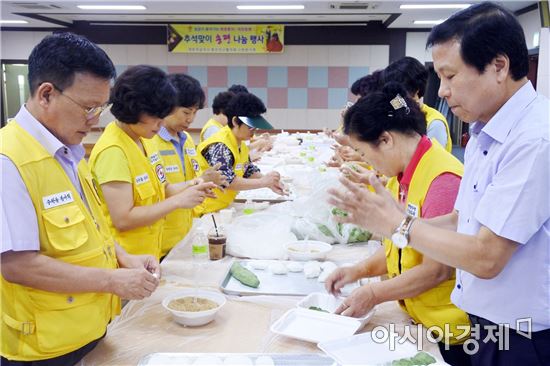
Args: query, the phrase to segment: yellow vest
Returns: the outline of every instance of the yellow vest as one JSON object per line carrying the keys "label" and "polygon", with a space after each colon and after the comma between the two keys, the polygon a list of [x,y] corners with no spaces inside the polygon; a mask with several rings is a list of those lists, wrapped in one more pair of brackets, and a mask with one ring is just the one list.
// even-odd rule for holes
{"label": "yellow vest", "polygon": [[[209,146],[215,143],[222,143],[229,148],[234,158],[233,170],[237,177],[243,177],[245,171],[246,165],[249,161],[249,150],[244,141],[242,141],[239,148],[235,137],[229,126],[225,126],[214,135],[199,144],[197,149],[200,155],[203,156],[203,154]],[[214,212],[227,207],[233,202],[238,192],[230,189],[226,189],[223,192],[218,189],[213,189],[217,197],[216,199],[206,198],[201,206],[203,209],[202,213]],[[203,158],[201,162],[203,171],[209,167],[207,161]]]}
{"label": "yellow vest", "polygon": [[[148,206],[159,202],[165,199],[165,191],[163,185],[165,180],[164,171],[160,154],[149,145],[146,144],[145,139],[141,140],[147,155],[147,158],[136,144],[125,132],[112,121],[106,128],[92,150],[89,161],[93,173],[97,158],[101,152],[110,147],[115,146],[121,148],[129,163],[132,183],[134,206]],[[112,221],[107,205],[103,204],[103,211],[108,220],[111,231],[117,242],[129,253],[138,255],[143,254],[150,254],[159,258],[162,229],[165,219],[161,219],[150,225],[121,232],[117,230]],[[100,196],[104,204],[105,200],[100,190]]]}
{"label": "yellow vest", "polygon": [[440,120],[444,123],[446,130],[447,136],[447,140],[446,144],[444,148],[449,152],[453,151],[452,150],[452,143],[449,126],[447,121],[445,117],[437,110],[424,104],[422,104],[421,111],[426,115],[427,128],[429,128],[431,124],[434,120]]}
{"label": "yellow vest", "polygon": [[[450,338],[449,344],[463,343],[468,337],[459,340],[455,339],[463,334],[464,330],[457,329],[458,325],[464,326],[469,324],[468,316],[451,302],[450,296],[455,284],[454,274],[452,279],[447,280],[417,296],[399,301],[400,307],[409,314],[416,323],[422,323],[425,327],[438,326],[444,330],[445,324],[449,324],[454,337]],[[407,212],[419,218],[428,190],[435,178],[447,172],[463,176],[463,165],[453,156],[444,150],[438,142],[433,139],[431,148],[423,155],[414,172],[410,183],[406,202]],[[389,278],[393,278],[422,263],[423,255],[409,246],[401,249],[392,244],[391,240],[385,239],[384,244]],[[399,199],[399,184],[396,177],[391,177],[388,183],[387,187],[393,195],[395,199]]]}
{"label": "yellow vest", "polygon": [[[221,129],[225,126],[223,125],[214,119],[212,118],[208,120],[203,127],[200,133],[200,143],[201,143],[205,140],[204,135],[207,129],[213,126],[215,126]],[[211,138],[213,136],[212,134]]]}
{"label": "yellow vest", "polygon": [[[107,223],[102,214],[96,188],[86,162],[82,160],[78,166],[78,174],[89,210],[60,164],[29,134],[13,121],[0,131],[0,154],[6,155],[16,166],[28,191],[36,212],[40,245],[40,254],[74,265],[110,269],[117,267],[114,243]],[[120,312],[120,300],[117,296],[106,293],[57,293],[40,290],[9,282],[2,277],[1,286],[1,301],[2,317],[1,334],[2,338],[1,355],[11,360],[26,361],[39,360],[56,357],[69,353],[99,338],[105,333],[107,324]]]}
{"label": "yellow vest", "polygon": [[[164,140],[157,134],[153,139],[145,141],[148,144],[154,144],[152,148],[158,150],[165,165],[166,177],[169,183],[173,184],[191,180],[200,175],[200,166],[199,162],[202,157],[197,154],[195,145],[191,136],[185,131],[187,137],[183,147],[185,151],[184,158],[184,163],[185,169],[183,169],[179,156],[172,142]],[[191,228],[194,214],[192,209],[177,209],[166,216],[163,231],[160,256],[164,257],[180,240],[184,238]]]}

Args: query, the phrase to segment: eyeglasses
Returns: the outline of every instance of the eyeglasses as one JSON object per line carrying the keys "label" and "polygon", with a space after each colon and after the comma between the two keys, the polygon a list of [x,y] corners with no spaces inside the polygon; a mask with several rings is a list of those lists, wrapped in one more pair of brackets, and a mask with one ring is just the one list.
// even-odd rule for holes
{"label": "eyeglasses", "polygon": [[54,88],[60,92],[60,95],[64,96],[76,105],[80,107],[84,112],[87,120],[91,120],[100,115],[105,110],[109,107],[110,107],[110,103],[106,103],[103,105],[96,107],[87,107],[81,104],[66,94],[64,94],[64,91],[60,88],[58,87],[54,84],[50,82]]}

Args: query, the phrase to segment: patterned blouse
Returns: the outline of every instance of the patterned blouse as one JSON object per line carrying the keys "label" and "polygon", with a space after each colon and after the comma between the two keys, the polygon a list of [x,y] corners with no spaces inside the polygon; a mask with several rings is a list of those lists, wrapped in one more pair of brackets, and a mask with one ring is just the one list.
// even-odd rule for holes
{"label": "patterned blouse", "polygon": [[[204,158],[205,158],[210,166],[213,166],[218,163],[221,163],[220,171],[226,178],[230,185],[236,176],[233,167],[235,160],[233,155],[230,150],[225,144],[219,142],[209,145],[208,147],[203,153]],[[249,159],[245,166],[243,178],[247,178],[260,171],[260,169],[251,162],[249,157]]]}

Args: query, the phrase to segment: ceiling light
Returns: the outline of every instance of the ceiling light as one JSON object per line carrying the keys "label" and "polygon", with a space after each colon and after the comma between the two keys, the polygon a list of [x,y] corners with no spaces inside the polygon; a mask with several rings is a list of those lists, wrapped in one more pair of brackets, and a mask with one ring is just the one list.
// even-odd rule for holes
{"label": "ceiling light", "polygon": [[445,19],[441,19],[439,20],[416,20],[415,19],[414,24],[421,25],[436,25],[441,23],[445,21]]}
{"label": "ceiling light", "polygon": [[463,9],[467,8],[472,5],[470,4],[402,4],[404,5],[400,5],[400,9]]}
{"label": "ceiling light", "polygon": [[77,7],[83,10],[146,10],[146,7],[142,5],[77,5]]}
{"label": "ceiling light", "polygon": [[22,20],[0,20],[0,24],[28,24],[28,21]]}
{"label": "ceiling light", "polygon": [[237,5],[237,9],[242,10],[302,10],[304,9],[304,5]]}

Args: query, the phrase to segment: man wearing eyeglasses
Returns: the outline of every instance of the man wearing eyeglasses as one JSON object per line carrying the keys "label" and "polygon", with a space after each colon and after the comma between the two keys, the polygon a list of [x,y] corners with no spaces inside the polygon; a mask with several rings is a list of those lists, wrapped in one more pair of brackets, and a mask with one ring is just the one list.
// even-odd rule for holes
{"label": "man wearing eyeglasses", "polygon": [[2,215],[1,268],[1,365],[73,365],[92,349],[105,334],[107,325],[120,311],[120,297],[126,299],[141,299],[149,296],[159,284],[159,264],[153,256],[129,256],[113,239],[101,210],[97,189],[84,158],[84,149],[80,142],[97,122],[109,97],[110,81],[115,75],[114,66],[104,51],[83,37],[68,33],[47,36],[33,50],[29,58],[29,81],[31,96],[15,117],[0,132],[0,159],[3,181],[0,206]]}

